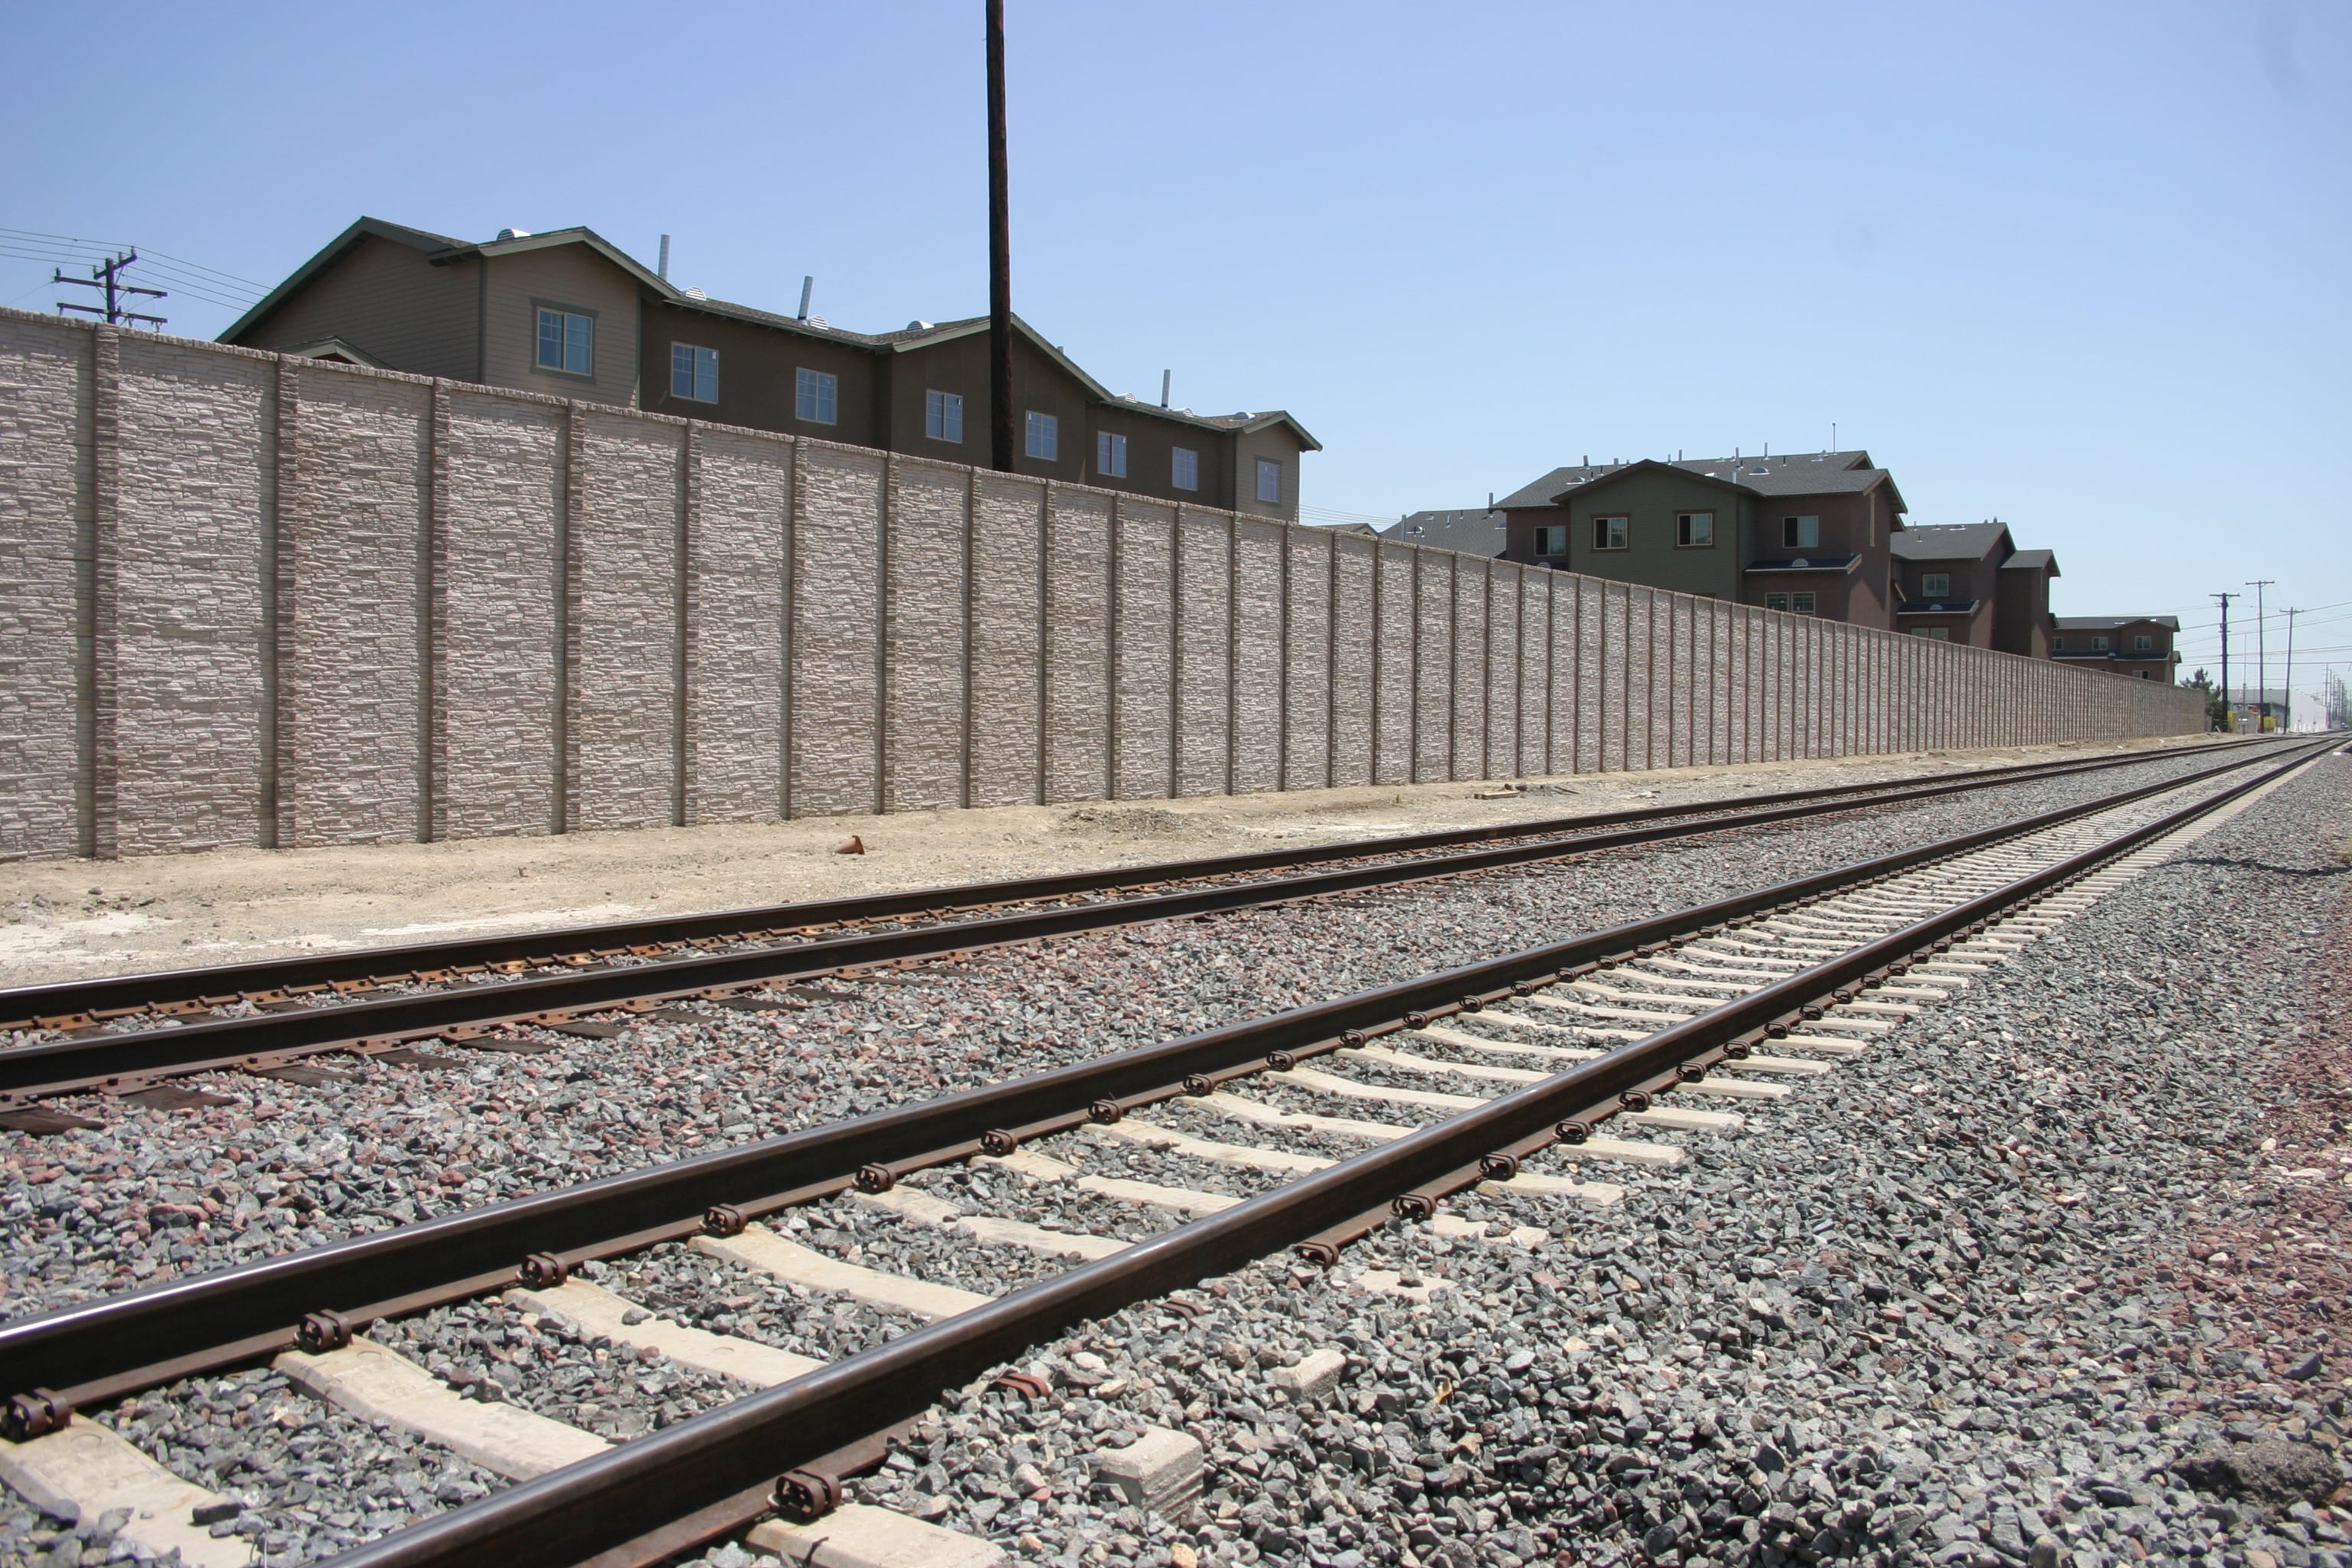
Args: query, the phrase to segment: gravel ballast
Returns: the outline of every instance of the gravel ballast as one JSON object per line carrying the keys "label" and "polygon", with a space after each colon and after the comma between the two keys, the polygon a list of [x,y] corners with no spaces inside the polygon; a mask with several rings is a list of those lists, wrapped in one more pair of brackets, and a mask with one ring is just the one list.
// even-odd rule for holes
{"label": "gravel ballast", "polygon": [[[1691,1155],[1680,1169],[1552,1165],[1630,1188],[1613,1209],[1493,1194],[1452,1205],[1498,1233],[1480,1241],[1393,1228],[1366,1241],[1328,1279],[1279,1258],[1196,1293],[1198,1320],[1141,1307],[1037,1355],[1058,1392],[1036,1406],[980,1390],[947,1401],[863,1496],[995,1539],[1024,1561],[1384,1563],[1890,1561],[2093,1568],[2154,1556],[2237,1568],[2339,1568],[2343,1517],[2297,1497],[2346,1428],[2346,1376],[2268,1219],[2344,1139],[2342,1113],[2255,1130],[2282,1108],[2265,1065],[2296,1048],[2308,985],[2344,940],[2352,761],[2329,760],[1824,1078],[1750,1113],[1739,1135],[1671,1134]],[[1063,942],[866,987],[795,1012],[649,1028],[551,1055],[302,1089],[171,1120],[135,1154],[136,1111],[102,1132],[15,1142],[14,1218],[9,1310],[250,1256],[675,1154],[684,1128],[708,1146],[823,1118],[1127,1045],[1671,907],[1742,876],[1774,880],[1830,848],[1821,828],[1450,882],[1375,898]],[[729,1390],[671,1369],[651,1391],[597,1376],[596,1344],[479,1301],[374,1331],[481,1390],[572,1420],[587,1402],[625,1437],[707,1406]],[[278,1405],[312,1423],[341,1419],[263,1372],[142,1394],[150,1451],[201,1426],[191,1479],[254,1499],[257,1544],[273,1563],[323,1556],[352,1525],[307,1521],[255,1474],[293,1473]],[[904,1331],[906,1320],[779,1287],[668,1247],[590,1276],[659,1311],[829,1359]],[[848,1197],[772,1223],[838,1255],[975,1289],[1009,1290],[1056,1265],[908,1223]],[[1088,1455],[1149,1425],[1189,1428],[1209,1446],[1210,1487],[1188,1521],[1120,1507],[1087,1483]],[[909,1188],[1058,1229],[1140,1237],[1173,1217],[980,1165],[910,1177]],[[1243,1194],[1261,1175],[1082,1137],[1039,1146],[1087,1171]],[[1346,1156],[1361,1143],[1244,1125],[1181,1101],[1147,1114],[1198,1136]],[[1972,825],[1961,808],[1930,822],[1843,818],[1832,864]],[[1267,1388],[1268,1371],[1328,1345],[1349,1356],[1339,1389],[1303,1410]],[[404,1518],[458,1500],[468,1478],[410,1456]],[[0,1548],[52,1560],[64,1535],[20,1516]],[[1298,1108],[1401,1122],[1419,1111],[1300,1100]],[[554,1368],[553,1390],[514,1388],[499,1368]],[[1351,1288],[1376,1268],[1402,1275],[1406,1295]],[[2056,803],[2020,789],[1990,818]],[[212,1163],[171,1146],[204,1128]],[[1529,1225],[1549,1234],[1532,1247],[1499,1237]]]}

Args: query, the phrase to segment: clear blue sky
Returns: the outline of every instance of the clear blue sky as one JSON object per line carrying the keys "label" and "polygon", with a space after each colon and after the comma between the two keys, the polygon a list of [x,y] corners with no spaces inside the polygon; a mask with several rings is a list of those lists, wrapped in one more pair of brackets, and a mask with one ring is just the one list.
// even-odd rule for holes
{"label": "clear blue sky", "polygon": [[[2210,626],[2210,592],[2275,577],[2271,603],[2315,605],[2302,644],[2352,660],[2351,444],[2352,7],[2338,4],[1625,5],[1116,4],[1009,0],[1015,308],[1115,390],[1152,396],[1171,366],[1178,402],[1209,411],[1286,406],[1324,441],[1302,491],[1310,509],[1374,515],[1477,503],[1576,458],[1820,447],[1837,434],[1893,468],[1919,523],[2008,520],[2021,543],[2057,550],[2059,613],[2149,611]],[[743,302],[788,310],[813,272],[819,314],[866,331],[985,309],[980,1],[857,5],[237,6],[12,7],[0,37],[1,226],[137,245],[268,285],[362,213],[464,237],[584,224],[647,260],[668,231],[677,279]],[[47,263],[4,257],[0,301],[47,309]],[[167,306],[173,330],[211,336],[236,312],[184,292]],[[2191,630],[2192,662],[2217,652],[2210,630]]]}

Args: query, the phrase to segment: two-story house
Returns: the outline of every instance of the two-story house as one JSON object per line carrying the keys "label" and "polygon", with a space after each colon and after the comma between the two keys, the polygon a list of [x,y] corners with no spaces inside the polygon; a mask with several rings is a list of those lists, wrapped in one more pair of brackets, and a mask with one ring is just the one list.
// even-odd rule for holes
{"label": "two-story house", "polygon": [[1891,619],[1890,542],[1902,529],[1906,505],[1888,471],[1875,467],[1864,450],[1793,456],[1576,465],[1557,468],[1496,503],[1507,515],[1505,558],[1685,593],[1885,628]]}
{"label": "two-story house", "polygon": [[2059,616],[2054,621],[2051,654],[2053,659],[2087,664],[2117,674],[2173,683],[2180,657],[2174,644],[2180,626],[2173,616]]}
{"label": "two-story house", "polygon": [[[715,300],[672,283],[584,226],[535,234],[512,229],[478,244],[363,217],[326,246],[220,336],[224,342],[621,405],[986,467],[991,458],[987,319],[913,322],[896,331],[869,334]],[[1206,416],[1113,395],[1016,316],[1013,363],[1017,472],[1295,521],[1302,456],[1321,445],[1286,411]]]}
{"label": "two-story house", "polygon": [[1454,510],[1433,510],[1412,512],[1380,531],[1382,537],[1405,542],[1487,557],[1502,556],[1507,536],[1506,514],[1496,509],[1474,508]]}
{"label": "two-story house", "polygon": [[2053,552],[2018,550],[2006,525],[1996,520],[1976,525],[1909,525],[1893,539],[1896,627],[1909,634],[2035,658],[2046,657],[2050,648],[2049,581],[2060,574]]}

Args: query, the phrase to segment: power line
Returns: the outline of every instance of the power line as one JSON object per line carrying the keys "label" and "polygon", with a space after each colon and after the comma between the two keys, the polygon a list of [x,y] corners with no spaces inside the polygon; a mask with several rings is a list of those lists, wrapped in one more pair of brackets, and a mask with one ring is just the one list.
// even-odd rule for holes
{"label": "power line", "polygon": [[[169,264],[173,268],[193,271],[258,295],[268,292],[269,285],[151,248],[145,254],[150,262]],[[46,242],[103,251],[136,248],[122,241],[90,239],[0,226],[0,238],[10,238],[31,242]]]}

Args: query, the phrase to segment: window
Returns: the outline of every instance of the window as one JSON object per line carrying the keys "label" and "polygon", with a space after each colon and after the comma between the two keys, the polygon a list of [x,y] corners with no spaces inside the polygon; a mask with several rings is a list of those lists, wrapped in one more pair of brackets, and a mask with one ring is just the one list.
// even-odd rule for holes
{"label": "window", "polygon": [[1679,547],[1690,548],[1711,547],[1713,542],[1713,512],[1695,512],[1677,515],[1677,543]]}
{"label": "window", "polygon": [[1948,597],[1950,592],[1950,578],[1948,573],[1930,573],[1921,574],[1921,591],[1924,597],[1929,600],[1942,600]]}
{"label": "window", "polygon": [[1815,594],[1809,591],[1798,591],[1791,594],[1791,611],[1797,615],[1810,616],[1815,613]]}
{"label": "window", "polygon": [[934,390],[926,393],[926,434],[929,438],[959,444],[962,439],[963,399],[960,395]]}
{"label": "window", "polygon": [[1810,549],[1819,545],[1819,516],[1784,517],[1783,543],[1785,548],[1797,549]]}
{"label": "window", "polygon": [[593,318],[584,314],[544,306],[537,308],[538,337],[536,363],[539,369],[585,377],[593,375]]}
{"label": "window", "polygon": [[2053,652],[2065,651],[2065,642],[2063,637],[2053,637],[2052,643],[2052,648]]}
{"label": "window", "polygon": [[1622,516],[1610,517],[1603,516],[1593,518],[1593,548],[1597,551],[1625,550],[1628,546],[1628,519]]}
{"label": "window", "polygon": [[1913,635],[1928,640],[1949,641],[1949,632],[1948,628],[1940,627],[1919,627],[1914,629]]}
{"label": "window", "polygon": [[1568,529],[1566,525],[1538,525],[1534,530],[1534,553],[1538,557],[1558,558],[1568,554]]}
{"label": "window", "polygon": [[684,343],[672,343],[671,394],[676,397],[709,403],[717,402],[718,371],[718,353],[714,350]]}
{"label": "window", "polygon": [[1790,606],[1790,595],[1784,592],[1772,592],[1765,594],[1765,606],[1768,610],[1787,611]]}
{"label": "window", "polygon": [[1262,458],[1256,461],[1256,500],[1263,503],[1279,503],[1282,498],[1281,489],[1282,469],[1278,461]]}
{"label": "window", "polygon": [[1127,437],[1108,432],[1097,432],[1096,466],[1098,476],[1126,478],[1128,472]]}
{"label": "window", "polygon": [[1058,421],[1056,416],[1032,410],[1026,412],[1024,453],[1028,457],[1050,461],[1058,460]]}
{"label": "window", "polygon": [[2134,637],[2134,648],[2138,651],[2150,651],[2153,647],[2153,639],[2151,635],[2141,634]]}
{"label": "window", "polygon": [[2094,637],[2093,641],[2093,651],[2108,651],[2110,647],[2109,638],[2105,637]]}
{"label": "window", "polygon": [[800,420],[828,425],[837,423],[837,377],[831,374],[799,367],[796,372],[796,416]]}
{"label": "window", "polygon": [[1195,450],[1178,447],[1171,450],[1171,488],[1187,490],[1198,490],[1199,485],[1198,455]]}

